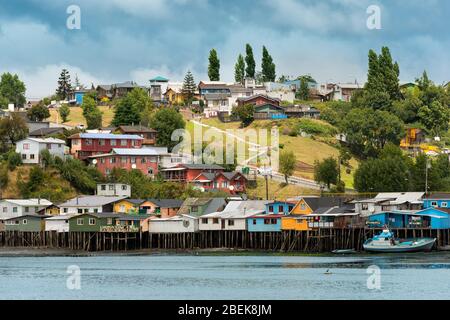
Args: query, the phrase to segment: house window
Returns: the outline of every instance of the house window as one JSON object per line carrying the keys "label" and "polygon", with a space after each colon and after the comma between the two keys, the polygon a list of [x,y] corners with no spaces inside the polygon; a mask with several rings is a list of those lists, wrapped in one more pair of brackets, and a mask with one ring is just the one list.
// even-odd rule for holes
{"label": "house window", "polygon": [[198,206],[192,206],[191,208],[191,212],[198,212]]}
{"label": "house window", "polygon": [[85,142],[86,145],[92,145],[92,139],[86,139]]}
{"label": "house window", "polygon": [[121,162],[122,164],[126,164],[127,162],[127,157],[121,157]]}
{"label": "house window", "polygon": [[83,212],[83,210],[81,209],[77,209],[78,214],[82,214]]}
{"label": "house window", "polygon": [[63,208],[63,213],[68,213],[68,208]]}
{"label": "house window", "polygon": [[23,219],[22,222],[23,225],[27,225],[27,219]]}
{"label": "house window", "polygon": [[95,225],[96,224],[96,220],[93,218],[89,218],[89,225]]}
{"label": "house window", "polygon": [[30,159],[33,160],[35,159],[35,155],[34,154],[30,154]]}
{"label": "house window", "polygon": [[13,213],[17,213],[18,211],[18,207],[13,207]]}
{"label": "house window", "polygon": [[24,143],[23,146],[24,151],[25,150],[29,150],[30,146],[29,143]]}
{"label": "house window", "polygon": [[207,218],[203,218],[202,220],[202,224],[208,224],[208,219]]}
{"label": "house window", "polygon": [[130,160],[131,158],[131,163],[134,164],[136,163],[136,157],[131,157]]}
{"label": "house window", "polygon": [[213,224],[219,224],[219,219],[218,218],[214,218],[213,220]]}
{"label": "house window", "polygon": [[29,207],[24,207],[25,214],[26,213],[30,212],[29,211]]}
{"label": "house window", "polygon": [[146,161],[145,157],[142,157],[141,159],[141,163],[146,163]]}
{"label": "house window", "polygon": [[227,188],[228,186],[228,181],[224,181],[223,183],[222,181],[222,188]]}
{"label": "house window", "polygon": [[111,157],[110,159],[110,163],[112,164],[116,163],[116,158],[115,157]]}
{"label": "house window", "polygon": [[102,164],[105,164],[106,162],[105,158],[101,158],[100,161]]}
{"label": "house window", "polygon": [[22,154],[22,160],[26,160],[27,159],[27,155],[26,154]]}
{"label": "house window", "polygon": [[120,140],[120,145],[122,146],[126,146],[127,144],[127,140],[122,140],[124,139]]}
{"label": "house window", "polygon": [[105,172],[106,175],[108,175],[112,172],[111,171],[110,169],[106,169]]}
{"label": "house window", "polygon": [[3,211],[2,209],[3,213],[5,213],[7,212],[7,207],[3,207]]}
{"label": "house window", "polygon": [[271,224],[277,224],[277,220],[275,219],[271,219]]}
{"label": "house window", "polygon": [[447,206],[447,202],[442,202],[441,205],[441,207],[446,208],[447,208],[448,204]]}
{"label": "house window", "polygon": [[305,210],[306,208],[306,206],[303,202],[300,206],[301,210]]}
{"label": "house window", "polygon": [[362,210],[368,210],[368,204],[367,203],[363,203],[362,206]]}
{"label": "house window", "polygon": [[431,206],[436,207],[437,207],[437,201],[432,201],[431,204]]}
{"label": "house window", "polygon": [[278,212],[284,212],[284,210],[283,205],[279,205],[279,209]]}
{"label": "house window", "polygon": [[107,225],[112,225],[113,221],[112,222],[112,218],[107,218]]}
{"label": "house window", "polygon": [[106,190],[106,185],[101,185],[101,190],[104,191]]}
{"label": "house window", "polygon": [[109,185],[109,189],[110,191],[114,191],[114,185],[110,184],[112,185]]}
{"label": "house window", "polygon": [[255,219],[253,219],[253,225],[256,225],[257,224],[257,220]]}
{"label": "house window", "polygon": [[116,141],[117,140],[113,139],[111,140],[110,141],[110,145],[112,146],[116,146]]}
{"label": "house window", "polygon": [[105,146],[106,143],[104,139],[100,139],[99,142],[99,146]]}
{"label": "house window", "polygon": [[124,205],[120,205],[120,212],[123,212],[121,213],[125,212],[125,206]]}
{"label": "house window", "polygon": [[122,185],[122,187],[121,187],[123,191],[126,191],[127,189],[127,185]]}
{"label": "house window", "polygon": [[273,212],[273,206],[269,206],[269,212]]}
{"label": "house window", "polygon": [[153,168],[149,167],[151,168],[148,168],[148,174],[151,175],[153,174]]}
{"label": "house window", "polygon": [[98,208],[96,208],[92,211],[94,211],[94,213],[98,213]]}
{"label": "house window", "polygon": [[77,221],[77,225],[84,225],[84,220],[82,218],[78,218]]}
{"label": "house window", "polygon": [[291,205],[289,205],[288,209],[290,213],[293,209],[293,206]]}
{"label": "house window", "polygon": [[51,150],[52,149],[52,145],[51,144],[47,144],[47,149]]}
{"label": "house window", "polygon": [[228,220],[228,226],[234,226],[234,220]]}

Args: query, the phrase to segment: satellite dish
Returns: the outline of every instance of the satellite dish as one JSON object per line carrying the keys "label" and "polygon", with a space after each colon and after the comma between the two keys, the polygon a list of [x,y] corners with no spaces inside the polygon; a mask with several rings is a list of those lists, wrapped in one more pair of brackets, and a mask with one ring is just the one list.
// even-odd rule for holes
{"label": "satellite dish", "polygon": [[190,221],[186,220],[183,221],[183,226],[186,228],[188,228],[190,224]]}
{"label": "satellite dish", "polygon": [[131,168],[132,166],[132,169],[136,169],[136,164],[132,164]]}
{"label": "satellite dish", "polygon": [[98,161],[95,159],[91,162],[95,165],[95,163],[96,165]]}
{"label": "satellite dish", "polygon": [[235,187],[231,185],[230,187],[229,185],[229,190],[232,191],[236,188]]}

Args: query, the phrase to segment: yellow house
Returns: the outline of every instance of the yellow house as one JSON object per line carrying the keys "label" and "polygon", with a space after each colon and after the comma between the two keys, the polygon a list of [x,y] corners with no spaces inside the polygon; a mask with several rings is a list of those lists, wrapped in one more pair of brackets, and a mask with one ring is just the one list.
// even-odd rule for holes
{"label": "yellow house", "polygon": [[165,99],[170,103],[168,104],[179,104],[183,103],[184,99],[182,92],[182,87],[180,86],[172,86],[171,88],[170,86],[164,94]]}
{"label": "yellow house", "polygon": [[335,197],[327,197],[309,196],[305,196],[300,198],[292,210],[289,215],[281,218],[281,230],[288,230],[305,231],[309,229],[307,220],[303,218],[320,208],[338,206],[342,205],[345,200],[343,198]]}
{"label": "yellow house", "polygon": [[145,200],[137,199],[122,199],[114,204],[113,211],[116,213],[139,213],[139,209],[141,204],[145,202]]}

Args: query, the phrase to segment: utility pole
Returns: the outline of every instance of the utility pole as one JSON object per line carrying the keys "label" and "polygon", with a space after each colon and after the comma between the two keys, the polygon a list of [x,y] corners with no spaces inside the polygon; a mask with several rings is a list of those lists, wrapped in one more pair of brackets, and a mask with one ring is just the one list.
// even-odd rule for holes
{"label": "utility pole", "polygon": [[428,193],[428,177],[429,161],[427,156],[426,161],[426,167],[425,174],[426,172],[425,181],[425,195],[429,194]]}

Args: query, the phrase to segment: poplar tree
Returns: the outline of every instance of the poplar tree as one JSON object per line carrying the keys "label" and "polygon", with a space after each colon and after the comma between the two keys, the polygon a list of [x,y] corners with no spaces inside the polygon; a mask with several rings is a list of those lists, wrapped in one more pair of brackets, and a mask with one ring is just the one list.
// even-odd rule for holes
{"label": "poplar tree", "polygon": [[215,49],[211,49],[209,57],[208,75],[210,80],[211,81],[219,81],[220,79],[220,61],[218,57],[217,53]]}
{"label": "poplar tree", "polygon": [[239,55],[235,66],[235,82],[239,83],[244,84],[245,74],[245,62],[243,57],[240,53]]}
{"label": "poplar tree", "polygon": [[246,53],[245,62],[246,66],[245,71],[245,76],[249,78],[255,79],[255,72],[256,64],[254,59],[252,47],[251,48],[250,44],[246,44]]}
{"label": "poplar tree", "polygon": [[263,46],[262,59],[262,65],[261,63],[262,70],[262,74],[263,82],[274,82],[276,78],[275,65],[271,56],[265,46]]}

